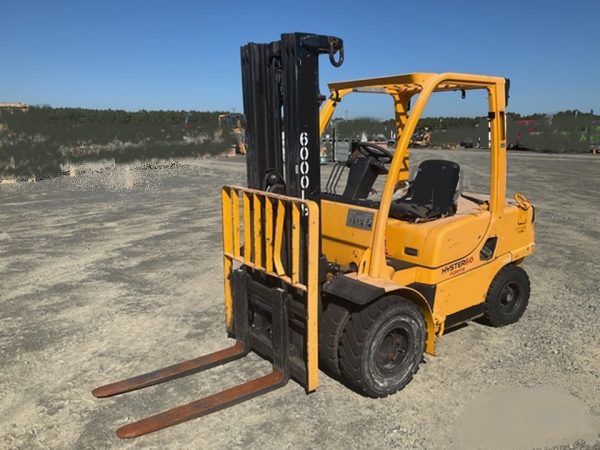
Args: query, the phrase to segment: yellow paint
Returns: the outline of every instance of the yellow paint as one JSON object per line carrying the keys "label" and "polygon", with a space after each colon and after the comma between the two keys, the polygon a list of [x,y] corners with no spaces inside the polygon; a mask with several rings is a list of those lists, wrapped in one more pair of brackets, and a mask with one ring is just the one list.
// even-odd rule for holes
{"label": "yellow paint", "polygon": [[266,255],[265,268],[267,272],[273,272],[273,255],[274,251],[273,246],[273,200],[265,196],[265,239]]}
{"label": "yellow paint", "polygon": [[[254,246],[254,261],[256,268],[263,268],[262,263],[262,242],[263,238],[262,233],[262,209],[261,200],[258,195],[254,194],[253,197],[253,211],[252,209],[254,238],[253,240]],[[248,248],[250,245],[248,242]]]}
{"label": "yellow paint", "polygon": [[285,217],[285,206],[282,200],[277,199],[278,204],[276,221],[276,225],[274,247],[274,261],[276,272],[278,276],[285,276],[285,271],[283,267],[282,256],[283,233],[284,229]]}
{"label": "yellow paint", "polygon": [[346,225],[347,216],[350,209],[358,211],[372,212],[375,218],[378,211],[368,208],[325,200],[321,200],[322,232],[321,241],[323,253],[325,253],[330,261],[345,266],[354,263],[358,265],[365,251],[370,245],[372,238],[372,231],[350,227]]}
{"label": "yellow paint", "polygon": [[[232,299],[231,288],[229,280],[229,275],[232,269],[232,264],[231,257],[226,256],[232,253],[232,223],[230,219],[232,208],[232,201],[231,203],[232,193],[230,190],[223,189],[221,192],[222,202],[222,221],[223,245],[224,281],[225,312],[226,316],[226,327],[228,331],[231,331],[233,327],[232,314]],[[234,193],[233,196],[238,195]]]}
{"label": "yellow paint", "polygon": [[300,215],[299,206],[295,204],[292,204],[292,245],[291,243],[292,250],[292,272],[291,274],[292,284],[296,284],[299,280],[300,264]]}

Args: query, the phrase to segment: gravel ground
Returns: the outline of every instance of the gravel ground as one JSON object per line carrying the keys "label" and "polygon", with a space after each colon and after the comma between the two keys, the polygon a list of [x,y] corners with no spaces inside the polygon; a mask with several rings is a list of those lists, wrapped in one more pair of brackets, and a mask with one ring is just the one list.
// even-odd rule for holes
{"label": "gravel ground", "polygon": [[[127,422],[194,399],[269,371],[270,365],[255,355],[221,368],[123,396],[98,401],[89,393],[96,386],[228,346],[223,323],[219,186],[246,182],[243,158],[185,161],[153,171],[132,167],[32,184],[0,185],[0,448],[353,448],[600,448],[600,287],[598,270],[600,157],[510,153],[508,192],[522,191],[536,204],[536,253],[524,263],[533,284],[530,305],[520,323],[496,330],[474,322],[440,338],[437,357],[428,356],[417,376],[402,392],[381,400],[365,399],[322,373],[320,389],[309,396],[294,382],[279,390],[227,410],[131,441],[119,441],[113,430]],[[415,160],[440,156],[458,161],[465,169],[467,190],[484,186],[489,160],[485,152],[416,150]]]}

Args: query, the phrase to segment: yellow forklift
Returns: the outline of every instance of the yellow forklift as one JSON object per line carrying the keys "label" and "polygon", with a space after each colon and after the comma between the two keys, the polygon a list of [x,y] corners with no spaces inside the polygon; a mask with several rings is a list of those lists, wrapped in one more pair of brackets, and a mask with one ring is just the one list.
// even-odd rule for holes
{"label": "yellow forklift", "polygon": [[229,133],[235,138],[235,153],[245,155],[246,153],[244,119],[242,114],[232,113],[227,114],[220,114],[218,117],[218,123],[219,127],[218,132],[222,140],[225,134]]}
{"label": "yellow forklift", "polygon": [[[121,427],[116,433],[123,438],[131,438],[205,415],[283,386],[291,377],[309,392],[317,389],[320,368],[368,397],[384,397],[401,389],[413,378],[426,352],[434,356],[436,340],[449,328],[478,317],[495,327],[517,322],[527,306],[530,290],[529,279],[520,264],[534,249],[534,208],[522,193],[506,198],[506,147],[505,114],[509,85],[506,78],[455,73],[418,73],[329,84],[329,99],[319,95],[318,56],[326,53],[334,66],[343,64],[343,41],[337,37],[291,32],[268,44],[246,44],[241,51],[245,118],[247,122],[247,187],[224,186],[221,193],[226,330],[235,343],[224,350],[95,389],[94,396],[106,397],[161,383],[244,357],[252,350],[273,362],[271,373],[218,393]],[[491,134],[489,195],[462,192],[462,170],[456,162],[437,159],[422,162],[409,180],[409,143],[428,100],[435,92],[477,90],[487,91]],[[359,143],[348,160],[336,164],[322,187],[320,172],[320,138],[338,105],[350,92],[387,93],[394,99],[398,141],[394,152],[371,143]],[[371,196],[377,178],[385,177],[380,198]]]}

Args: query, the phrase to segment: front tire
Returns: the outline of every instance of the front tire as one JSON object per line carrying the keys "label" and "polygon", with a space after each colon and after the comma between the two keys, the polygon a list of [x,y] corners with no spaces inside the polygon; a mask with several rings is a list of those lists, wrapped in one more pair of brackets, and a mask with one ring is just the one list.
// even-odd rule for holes
{"label": "front tire", "polygon": [[484,305],[484,318],[487,323],[495,327],[499,327],[511,324],[517,322],[521,317],[527,307],[530,294],[530,282],[527,273],[520,267],[513,264],[509,264],[501,269],[494,278],[488,290]]}
{"label": "front tire", "polygon": [[334,376],[340,377],[341,373],[339,365],[339,350],[341,337],[348,321],[350,316],[349,310],[335,303],[329,302],[323,312],[319,324],[319,344],[320,368]]}
{"label": "front tire", "polygon": [[387,296],[352,314],[341,339],[339,365],[344,378],[358,391],[371,397],[384,397],[404,388],[411,380],[423,359],[426,337],[426,324],[420,308],[413,303],[398,296]]}

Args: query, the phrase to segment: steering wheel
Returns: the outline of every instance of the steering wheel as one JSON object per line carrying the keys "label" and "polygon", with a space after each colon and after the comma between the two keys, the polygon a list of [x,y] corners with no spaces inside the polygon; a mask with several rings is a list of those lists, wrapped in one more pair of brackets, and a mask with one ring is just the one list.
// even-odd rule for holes
{"label": "steering wheel", "polygon": [[390,163],[393,157],[391,152],[385,148],[378,145],[366,142],[360,142],[356,144],[355,149],[362,155],[366,157],[373,157],[379,161],[385,164]]}

